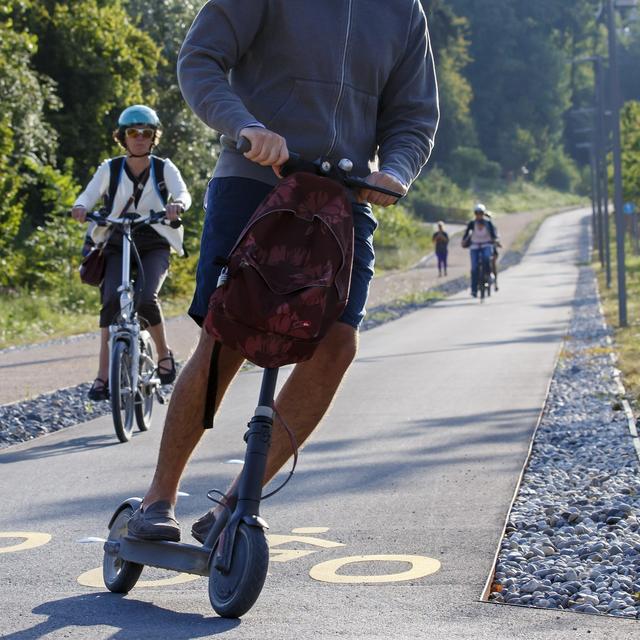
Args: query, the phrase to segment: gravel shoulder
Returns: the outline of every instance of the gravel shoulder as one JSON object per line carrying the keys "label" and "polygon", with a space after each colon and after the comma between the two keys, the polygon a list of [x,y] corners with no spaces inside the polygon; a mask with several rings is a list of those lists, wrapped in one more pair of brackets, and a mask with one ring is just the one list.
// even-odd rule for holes
{"label": "gravel shoulder", "polygon": [[565,344],[555,370],[543,415],[535,436],[529,461],[505,528],[489,597],[494,602],[640,619],[640,484],[639,461],[621,394],[622,388],[611,356],[610,329],[606,326],[599,303],[594,272],[583,266],[580,274],[573,317]]}

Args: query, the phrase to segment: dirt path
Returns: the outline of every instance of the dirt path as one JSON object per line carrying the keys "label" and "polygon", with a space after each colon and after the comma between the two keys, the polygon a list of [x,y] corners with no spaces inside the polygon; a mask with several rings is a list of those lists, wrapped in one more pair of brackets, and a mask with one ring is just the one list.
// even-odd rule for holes
{"label": "dirt path", "polygon": [[[90,380],[95,376],[99,343],[98,333],[94,333],[23,348],[10,349],[0,352],[0,405],[29,399],[44,393],[76,385]],[[368,307],[372,308],[415,292],[430,288],[468,273],[468,252],[460,247],[459,237],[455,236],[450,244],[448,278],[438,278],[435,260],[430,255],[418,268],[392,273],[373,279]],[[171,346],[178,360],[185,360],[195,345],[199,331],[196,325],[185,315],[167,320],[167,332]],[[501,217],[496,220],[503,246],[503,254],[507,251],[521,231],[536,218],[542,216],[544,212],[525,212]]]}

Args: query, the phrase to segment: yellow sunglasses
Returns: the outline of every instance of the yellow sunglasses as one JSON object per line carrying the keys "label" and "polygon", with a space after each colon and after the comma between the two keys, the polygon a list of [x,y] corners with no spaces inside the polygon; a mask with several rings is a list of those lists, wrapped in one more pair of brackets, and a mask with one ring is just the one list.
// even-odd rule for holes
{"label": "yellow sunglasses", "polygon": [[150,128],[135,128],[132,127],[125,129],[125,136],[133,138],[137,138],[141,136],[145,139],[152,139],[155,133],[155,130]]}

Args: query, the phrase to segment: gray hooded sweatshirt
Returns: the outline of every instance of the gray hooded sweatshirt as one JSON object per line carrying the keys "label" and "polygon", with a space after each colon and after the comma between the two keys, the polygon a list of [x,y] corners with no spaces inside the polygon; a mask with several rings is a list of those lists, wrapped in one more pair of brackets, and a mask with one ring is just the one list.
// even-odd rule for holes
{"label": "gray hooded sweatshirt", "polygon": [[[426,19],[419,0],[209,0],[198,14],[185,39],[178,58],[178,76],[182,92],[189,106],[208,126],[235,139],[244,126],[261,125],[285,137],[288,147],[309,159],[325,156],[336,159],[349,158],[354,162],[354,174],[364,176],[377,168],[385,170],[410,186],[431,154],[439,116],[437,85]],[[246,177],[273,184],[277,181],[271,168],[251,162],[238,152],[223,150],[213,173],[217,177]]]}

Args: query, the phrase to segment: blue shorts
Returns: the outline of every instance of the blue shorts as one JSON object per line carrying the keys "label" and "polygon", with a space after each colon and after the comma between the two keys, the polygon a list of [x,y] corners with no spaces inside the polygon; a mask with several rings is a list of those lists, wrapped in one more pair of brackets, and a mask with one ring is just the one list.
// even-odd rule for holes
{"label": "blue shorts", "polygon": [[[209,300],[216,286],[221,267],[215,259],[227,257],[252,214],[273,187],[265,183],[247,178],[226,177],[212,179],[209,184],[206,197],[206,213],[202,234],[196,278],[196,290],[188,313],[201,327],[207,313]],[[354,225],[354,259],[348,303],[339,320],[357,329],[364,317],[370,282],[374,273],[374,259],[373,236],[378,224],[369,205],[353,203]]]}

